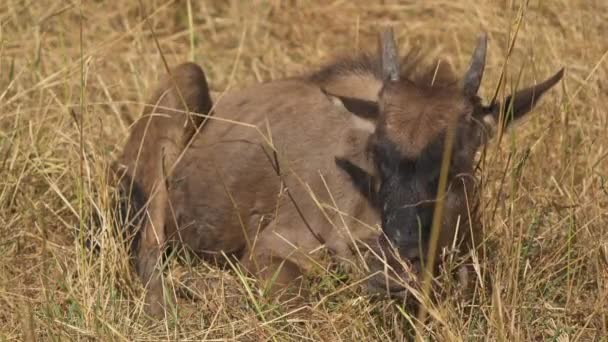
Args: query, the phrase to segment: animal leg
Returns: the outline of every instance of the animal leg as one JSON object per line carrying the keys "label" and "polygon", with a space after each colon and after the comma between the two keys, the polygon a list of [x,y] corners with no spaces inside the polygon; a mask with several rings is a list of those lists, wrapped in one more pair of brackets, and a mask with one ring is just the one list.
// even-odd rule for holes
{"label": "animal leg", "polygon": [[194,63],[183,63],[172,69],[170,74],[161,82],[144,113],[153,114],[150,120],[156,120],[155,125],[164,142],[162,147],[164,150],[165,168],[168,173],[177,161],[179,155],[183,150],[204,121],[205,115],[210,113],[212,106],[209,90],[205,75],[200,66]]}
{"label": "animal leg", "polygon": [[253,274],[260,283],[261,287],[265,289],[265,292],[276,298],[285,298],[290,299],[302,295],[303,276],[304,268],[310,267],[302,256],[303,251],[300,250],[291,243],[286,242],[288,234],[281,238],[277,230],[269,229],[262,232],[257,238],[252,249],[247,251],[240,259],[240,263],[249,273]]}
{"label": "animal leg", "polygon": [[265,255],[247,254],[241,258],[241,263],[247,271],[255,275],[261,286],[270,297],[289,299],[303,295],[303,276],[301,268],[295,263],[287,259]]}
{"label": "animal leg", "polygon": [[162,181],[158,187],[157,193],[153,195],[147,211],[147,218],[141,232],[141,237],[136,260],[136,269],[139,276],[143,283],[147,287],[146,300],[146,312],[154,317],[161,317],[164,311],[165,303],[164,287],[162,281],[161,257],[166,241],[165,224],[167,196],[167,189]]}
{"label": "animal leg", "polygon": [[184,63],[172,69],[169,75],[161,81],[144,109],[142,117],[133,125],[129,138],[117,165],[125,170],[131,182],[123,187],[130,190],[133,184],[146,200],[131,199],[130,206],[135,206],[133,212],[138,212],[145,206],[147,217],[143,220],[138,244],[133,251],[136,255],[135,262],[137,273],[148,289],[146,296],[147,312],[157,317],[162,314],[165,301],[159,263],[166,241],[167,231],[168,224],[172,218],[167,214],[169,206],[169,192],[167,180],[181,153],[202,123],[204,118],[196,113],[206,114],[210,112],[212,104],[205,75],[202,69],[194,63]]}

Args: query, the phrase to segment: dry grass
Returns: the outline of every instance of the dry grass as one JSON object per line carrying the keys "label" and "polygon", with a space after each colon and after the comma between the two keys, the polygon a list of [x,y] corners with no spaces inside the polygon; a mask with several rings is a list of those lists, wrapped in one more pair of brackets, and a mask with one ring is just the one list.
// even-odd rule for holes
{"label": "dry grass", "polygon": [[[521,77],[525,84],[544,78],[562,66],[568,66],[565,81],[547,96],[533,117],[490,146],[483,174],[485,178],[483,219],[491,252],[486,262],[493,276],[493,296],[481,291],[467,301],[448,291],[421,332],[429,340],[605,340],[608,335],[608,90],[608,4],[602,0],[533,0],[526,7],[521,2],[492,0],[472,2],[462,0],[390,1],[374,4],[369,1],[191,1],[180,1],[150,0],[141,4],[128,0],[75,2],[56,0],[2,0],[0,8],[0,338],[26,340],[177,340],[403,340],[413,333],[410,316],[397,302],[368,300],[359,289],[341,291],[358,279],[340,283],[322,275],[311,282],[314,298],[308,307],[290,311],[269,301],[254,291],[249,295],[236,274],[199,266],[193,271],[216,285],[196,300],[180,299],[177,315],[153,325],[142,316],[141,286],[130,271],[123,245],[106,221],[99,239],[104,248],[97,258],[81,246],[79,229],[87,213],[97,209],[106,217],[108,209],[103,170],[128,132],[124,117],[135,117],[152,86],[165,71],[149,27],[143,20],[147,17],[170,66],[191,58],[203,65],[214,91],[298,73],[341,53],[353,53],[361,47],[375,47],[375,36],[381,24],[394,24],[402,47],[409,43],[439,48],[462,71],[479,31],[489,32],[490,46],[487,71],[482,93],[489,97],[495,89],[522,6],[525,13],[507,69],[507,86]],[[182,266],[172,266],[174,276]],[[443,288],[455,286],[446,281]]]}

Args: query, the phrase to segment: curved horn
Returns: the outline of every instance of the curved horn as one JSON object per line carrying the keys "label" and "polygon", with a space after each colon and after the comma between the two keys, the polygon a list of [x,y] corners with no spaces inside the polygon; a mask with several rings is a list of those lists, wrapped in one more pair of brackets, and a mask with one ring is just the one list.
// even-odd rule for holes
{"label": "curved horn", "polygon": [[399,77],[400,69],[398,59],[398,54],[396,45],[392,28],[386,28],[379,36],[379,54],[381,58],[382,70],[382,76],[384,80],[398,81]]}
{"label": "curved horn", "polygon": [[483,33],[478,38],[476,47],[471,58],[470,66],[463,78],[463,90],[465,95],[471,97],[475,96],[479,89],[483,75],[486,61],[487,41],[487,34]]}

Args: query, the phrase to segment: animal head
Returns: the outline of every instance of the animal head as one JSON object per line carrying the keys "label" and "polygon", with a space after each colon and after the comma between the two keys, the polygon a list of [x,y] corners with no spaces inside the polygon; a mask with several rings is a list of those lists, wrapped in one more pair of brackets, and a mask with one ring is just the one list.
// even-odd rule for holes
{"label": "animal head", "polygon": [[399,58],[392,30],[386,30],[380,35],[378,56],[381,66],[382,84],[376,100],[363,99],[329,94],[339,100],[346,110],[358,117],[373,123],[367,145],[369,155],[374,165],[374,175],[347,160],[336,158],[336,165],[348,174],[351,180],[380,212],[382,229],[387,240],[397,250],[400,257],[419,269],[421,259],[425,258],[438,195],[440,173],[447,137],[452,137],[452,147],[447,174],[447,186],[443,195],[444,207],[439,227],[438,250],[452,243],[458,220],[461,224],[461,231],[469,231],[468,226],[463,225],[470,216],[474,182],[473,176],[475,155],[477,151],[501,125],[500,129],[506,128],[530,112],[538,102],[539,98],[563,77],[563,69],[541,83],[515,92],[504,100],[504,104],[494,101],[488,105],[484,105],[478,94],[485,66],[487,39],[486,35],[481,36],[473,53],[468,69],[461,78],[439,84],[422,84],[403,77],[400,71]]}

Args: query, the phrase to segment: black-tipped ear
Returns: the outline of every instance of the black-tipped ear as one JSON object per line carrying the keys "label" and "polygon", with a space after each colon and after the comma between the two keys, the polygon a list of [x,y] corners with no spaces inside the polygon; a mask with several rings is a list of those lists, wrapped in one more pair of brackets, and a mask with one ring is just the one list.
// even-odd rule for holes
{"label": "black-tipped ear", "polygon": [[[510,123],[519,119],[532,110],[538,102],[542,95],[545,93],[555,85],[562,79],[564,72],[564,67],[548,79],[534,86],[520,90],[511,95],[506,98],[504,104],[505,108],[504,127],[508,126]],[[494,103],[489,109],[490,113],[485,116],[484,121],[487,123],[492,122],[496,124],[498,123],[501,109],[501,105],[498,103]]]}
{"label": "black-tipped ear", "polygon": [[338,102],[345,106],[343,107],[353,114],[364,119],[371,120],[376,120],[379,114],[379,107],[377,102],[368,100],[361,99],[345,96],[341,96],[328,93],[325,89],[321,89],[324,94],[334,103]]}
{"label": "black-tipped ear", "polygon": [[347,160],[339,157],[335,157],[335,162],[337,166],[348,174],[353,184],[357,189],[375,208],[379,208],[378,198],[376,190],[376,182],[373,176],[358,166]]}

